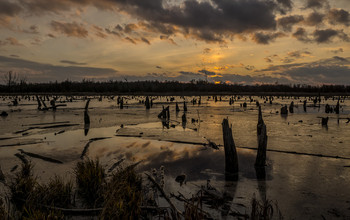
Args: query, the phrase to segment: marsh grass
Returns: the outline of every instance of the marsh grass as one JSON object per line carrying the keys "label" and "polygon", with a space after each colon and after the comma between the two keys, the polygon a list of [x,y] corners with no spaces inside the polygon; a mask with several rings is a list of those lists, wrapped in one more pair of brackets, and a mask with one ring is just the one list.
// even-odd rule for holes
{"label": "marsh grass", "polygon": [[22,219],[25,220],[62,220],[64,219],[64,215],[59,211],[55,211],[53,210],[49,211],[38,209],[34,209],[28,208],[30,209],[25,208],[24,211],[24,213]]}
{"label": "marsh grass", "polygon": [[15,175],[14,179],[11,182],[9,186],[11,194],[11,200],[18,210],[22,210],[28,198],[34,189],[36,187],[37,183],[36,177],[34,177],[32,169],[33,169],[33,165],[29,162],[25,163],[22,163],[21,168]]}
{"label": "marsh grass", "polygon": [[104,201],[103,209],[101,215],[101,219],[137,219],[141,216],[142,193],[142,178],[135,173],[134,167],[128,167],[123,169],[122,168],[118,169],[115,173],[113,173],[111,178],[107,185],[107,189],[104,194]]}
{"label": "marsh grass", "polygon": [[[261,201],[257,200],[254,195],[252,199],[251,205],[252,211],[251,209],[251,214],[250,219],[255,220],[262,220],[279,219],[283,219],[283,217],[278,207],[277,203],[273,203],[273,201],[271,200],[265,199]],[[279,215],[274,218],[273,219],[274,213],[275,212]]]}
{"label": "marsh grass", "polygon": [[82,201],[86,206],[90,208],[95,207],[101,207],[103,203],[103,193],[105,189],[106,181],[106,177],[105,170],[99,162],[98,160],[86,159],[77,163],[74,171],[76,176],[76,182],[77,192]]}
{"label": "marsh grass", "polygon": [[28,202],[33,205],[38,204],[45,206],[65,208],[69,208],[72,207],[73,201],[73,186],[70,181],[66,183],[63,179],[55,175],[47,184],[43,184],[41,185],[37,184],[35,188],[29,196],[28,198]]}

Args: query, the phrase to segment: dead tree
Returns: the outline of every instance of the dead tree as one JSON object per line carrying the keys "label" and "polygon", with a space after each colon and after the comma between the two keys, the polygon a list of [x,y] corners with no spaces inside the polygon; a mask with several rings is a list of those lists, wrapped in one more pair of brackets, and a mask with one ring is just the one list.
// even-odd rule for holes
{"label": "dead tree", "polygon": [[224,119],[222,123],[223,137],[224,142],[225,158],[225,175],[226,179],[233,180],[237,180],[238,178],[238,159],[235,144],[233,138],[232,132],[232,128],[229,126],[228,119]]}
{"label": "dead tree", "polygon": [[267,135],[266,126],[264,122],[262,117],[261,106],[259,106],[258,122],[257,127],[258,146],[257,156],[256,159],[255,166],[260,167],[262,167],[266,165],[266,157],[267,139]]}

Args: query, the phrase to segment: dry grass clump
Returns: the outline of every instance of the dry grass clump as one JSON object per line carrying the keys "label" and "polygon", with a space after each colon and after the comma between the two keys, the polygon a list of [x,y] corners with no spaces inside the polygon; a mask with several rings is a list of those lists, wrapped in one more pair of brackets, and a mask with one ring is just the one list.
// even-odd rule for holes
{"label": "dry grass clump", "polygon": [[24,211],[23,220],[62,220],[64,219],[64,215],[59,211],[55,211],[53,210],[49,211],[45,211],[38,209],[25,209]]}
{"label": "dry grass clump", "polygon": [[14,179],[12,181],[9,186],[11,194],[11,200],[18,210],[22,210],[28,198],[34,189],[37,184],[36,177],[34,177],[32,170],[33,169],[33,165],[29,162],[25,163],[22,163],[21,168],[15,175]]}
{"label": "dry grass clump", "polygon": [[100,207],[103,202],[103,193],[106,180],[105,179],[106,175],[105,170],[97,159],[96,161],[89,159],[85,160],[77,163],[75,170],[77,189],[78,194],[82,200],[83,203],[88,207]]}
{"label": "dry grass clump", "polygon": [[252,208],[251,213],[250,219],[255,220],[268,220],[273,219],[273,217],[274,213],[274,204],[275,206],[278,216],[274,218],[275,219],[283,219],[283,217],[276,202],[275,205],[272,200],[265,199],[262,201],[261,202],[256,199],[254,194],[254,196],[251,203]]}
{"label": "dry grass clump", "polygon": [[135,170],[131,166],[124,169],[120,169],[116,172],[112,174],[111,180],[107,183],[107,189],[104,195],[105,200],[102,211],[101,215],[101,219],[138,219],[141,214],[142,192],[142,180],[140,176],[136,174]]}
{"label": "dry grass clump", "polygon": [[66,182],[61,178],[57,176],[53,177],[55,178],[50,179],[49,183],[41,185],[38,184],[35,188],[30,195],[28,199],[29,201],[28,202],[35,205],[35,204],[39,204],[44,206],[55,207],[65,208],[69,208],[71,207],[73,203],[72,199],[73,191],[73,186],[71,182],[64,183]]}

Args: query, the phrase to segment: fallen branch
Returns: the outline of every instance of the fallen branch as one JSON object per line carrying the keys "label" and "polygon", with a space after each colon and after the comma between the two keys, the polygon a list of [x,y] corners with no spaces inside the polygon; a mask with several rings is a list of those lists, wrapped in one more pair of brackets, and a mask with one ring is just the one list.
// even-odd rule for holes
{"label": "fallen branch", "polygon": [[156,187],[160,192],[165,199],[167,201],[171,208],[176,214],[176,215],[178,219],[181,215],[182,217],[182,213],[178,210],[165,193],[161,186],[155,181],[153,177],[146,173],[145,174],[148,178]]}
{"label": "fallen branch", "polygon": [[106,139],[111,138],[112,137],[102,137],[98,138],[91,138],[85,146],[80,157],[80,159],[83,159],[86,154],[91,143],[95,141]]}
{"label": "fallen branch", "polygon": [[51,158],[37,154],[29,152],[27,152],[21,149],[18,149],[21,153],[34,158],[42,159],[42,160],[54,163],[63,164],[63,162],[59,160]]}

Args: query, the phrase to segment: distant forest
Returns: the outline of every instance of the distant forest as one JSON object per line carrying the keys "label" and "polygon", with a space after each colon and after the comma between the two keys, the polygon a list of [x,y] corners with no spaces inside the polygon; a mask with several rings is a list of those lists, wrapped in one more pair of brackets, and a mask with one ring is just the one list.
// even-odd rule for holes
{"label": "distant forest", "polygon": [[185,83],[174,81],[167,81],[163,82],[159,81],[133,81],[135,82],[119,81],[97,82],[84,80],[80,82],[75,82],[67,80],[62,82],[38,83],[29,83],[22,81],[8,83],[4,85],[0,85],[0,93],[5,94],[38,93],[68,93],[81,94],[85,93],[122,94],[177,94],[181,95],[200,94],[261,94],[268,93],[272,94],[295,93],[300,93],[304,94],[311,93],[323,93],[350,94],[350,86],[338,85],[324,85],[320,86],[300,85],[287,85],[273,84],[251,85],[229,84],[221,84],[209,83],[205,81],[193,81]]}

